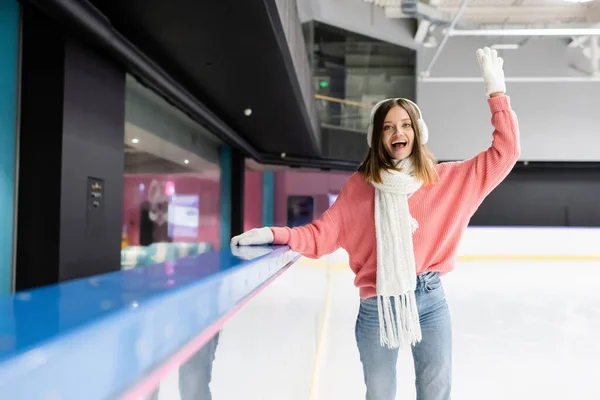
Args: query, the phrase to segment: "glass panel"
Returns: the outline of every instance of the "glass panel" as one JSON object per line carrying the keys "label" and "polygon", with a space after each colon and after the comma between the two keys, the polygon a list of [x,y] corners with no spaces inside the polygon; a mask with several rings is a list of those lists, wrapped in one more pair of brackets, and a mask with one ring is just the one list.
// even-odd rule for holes
{"label": "glass panel", "polygon": [[405,48],[320,23],[315,23],[304,27],[306,41],[313,41],[313,45],[307,44],[307,48],[312,50],[313,83],[315,89],[320,120],[323,125],[337,127],[364,132],[367,127],[371,108],[374,103],[385,98],[394,97],[406,97],[415,99],[415,66],[416,56],[413,50]]}
{"label": "glass panel", "polygon": [[211,141],[198,125],[146,88],[128,78],[126,108],[124,197],[121,256],[123,270],[198,254],[220,247],[220,171],[218,161],[218,144]]}

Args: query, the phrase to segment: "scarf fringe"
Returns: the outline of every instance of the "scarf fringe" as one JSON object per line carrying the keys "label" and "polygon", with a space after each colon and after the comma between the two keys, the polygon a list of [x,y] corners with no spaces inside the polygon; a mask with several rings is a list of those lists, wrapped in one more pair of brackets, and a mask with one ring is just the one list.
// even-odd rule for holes
{"label": "scarf fringe", "polygon": [[380,334],[380,341],[382,346],[386,346],[391,349],[401,348],[409,345],[413,346],[422,340],[422,335],[414,290],[401,295],[391,296],[384,296],[378,295],[378,307]]}
{"label": "scarf fringe", "polygon": [[411,232],[413,233],[418,229],[419,225],[418,221],[414,218],[414,217],[410,216],[410,224]]}

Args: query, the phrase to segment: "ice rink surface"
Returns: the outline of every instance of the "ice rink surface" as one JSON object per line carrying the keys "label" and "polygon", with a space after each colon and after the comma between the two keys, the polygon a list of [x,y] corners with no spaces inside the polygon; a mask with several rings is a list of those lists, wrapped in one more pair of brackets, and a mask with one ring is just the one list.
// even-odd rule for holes
{"label": "ice rink surface", "polygon": [[[487,234],[512,236],[513,249],[508,249],[520,257],[488,258],[499,246],[486,245],[498,239],[481,237],[485,232],[474,229],[468,232],[461,248],[462,256],[454,271],[442,278],[453,321],[453,400],[568,400],[600,400],[600,264],[599,231],[572,230],[555,233],[541,232],[536,243],[524,247],[523,242],[538,234],[522,228],[514,233],[497,230]],[[360,363],[354,337],[354,326],[359,304],[358,291],[353,285],[353,276],[343,255],[318,261],[302,259],[262,292],[224,326],[213,366],[212,394],[214,400],[364,400],[365,391]],[[410,351],[403,351],[398,360],[398,400],[415,399],[414,373]],[[161,386],[161,399],[178,399],[176,373]]]}
{"label": "ice rink surface", "polygon": [[[556,399],[600,400],[600,340],[600,262],[512,261],[459,262],[455,271],[442,278],[452,315],[454,330],[454,361],[453,398],[461,400]],[[354,338],[354,324],[358,308],[358,294],[352,283],[353,275],[348,268],[328,269],[300,262],[270,286],[226,325],[222,333],[213,368],[212,399],[287,399],[327,399],[361,400],[365,397],[362,373]],[[414,374],[410,352],[406,351],[400,354],[398,365],[398,399],[415,399]],[[160,398],[177,399],[175,375],[170,383],[164,382]]]}

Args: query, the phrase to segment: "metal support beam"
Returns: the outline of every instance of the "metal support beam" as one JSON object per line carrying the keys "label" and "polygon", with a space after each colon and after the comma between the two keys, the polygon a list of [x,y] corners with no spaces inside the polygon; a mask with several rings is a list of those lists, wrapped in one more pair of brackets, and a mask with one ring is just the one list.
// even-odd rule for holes
{"label": "metal support beam", "polygon": [[418,24],[417,32],[415,34],[414,39],[416,43],[421,44],[427,36],[427,35],[432,24],[430,21],[424,20],[420,20]]}
{"label": "metal support beam", "polygon": [[296,157],[264,155],[262,165],[284,165],[289,167],[318,169],[325,170],[354,171],[358,168],[360,163],[358,162],[340,160],[322,159],[309,159]]}
{"label": "metal support beam", "polygon": [[600,77],[600,46],[599,44],[600,40],[598,36],[594,36],[590,38],[590,53],[591,65],[592,69],[591,74],[596,77]]}
{"label": "metal support beam", "polygon": [[457,23],[465,9],[467,4],[468,4],[468,0],[462,0],[460,7],[454,17],[440,44],[437,48],[426,70],[422,72],[422,76],[426,77],[430,75],[433,66],[437,60],[449,38],[449,33],[453,31]]}
{"label": "metal support beam", "polygon": [[[551,20],[559,14],[564,21],[568,18],[579,18],[587,9],[587,5],[583,4],[570,4],[565,2],[565,5],[523,6],[470,6],[464,13],[463,17],[466,19],[475,18],[479,21],[492,20],[498,21],[504,19],[514,18],[524,20],[533,21],[535,20],[541,22]],[[442,6],[437,9],[450,14],[455,14],[458,10],[457,6],[447,7]]]}
{"label": "metal support beam", "polygon": [[[565,77],[552,77],[506,77],[505,82],[522,83],[556,83],[560,82],[577,83],[581,83],[600,82],[600,76]],[[424,83],[482,83],[483,79],[480,77],[423,77],[418,80]]]}
{"label": "metal support beam", "polygon": [[445,32],[449,36],[455,37],[462,36],[469,36],[473,37],[482,36],[553,36],[560,37],[583,36],[600,36],[600,28],[552,28],[548,29],[544,28],[518,29],[485,29],[463,30],[456,30],[451,27]]}

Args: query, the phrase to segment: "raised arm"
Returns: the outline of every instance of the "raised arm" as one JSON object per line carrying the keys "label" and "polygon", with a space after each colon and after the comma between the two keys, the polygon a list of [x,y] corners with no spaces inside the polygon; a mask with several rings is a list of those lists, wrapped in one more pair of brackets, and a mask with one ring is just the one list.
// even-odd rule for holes
{"label": "raised arm", "polygon": [[465,161],[461,168],[468,168],[468,181],[469,191],[472,195],[477,197],[478,202],[483,200],[509,173],[516,163],[520,155],[520,141],[518,123],[516,115],[511,108],[510,98],[505,95],[506,89],[503,67],[503,59],[497,56],[497,51],[486,48],[477,50],[477,57],[485,85],[485,91],[492,116],[491,121],[494,129],[492,143],[490,147],[473,158]]}
{"label": "raised arm", "polygon": [[511,108],[509,97],[502,94],[498,94],[488,99],[488,103],[492,114],[491,121],[493,128],[492,143],[490,147],[473,158],[464,162],[471,168],[471,177],[469,181],[478,198],[482,200],[508,175],[520,157],[520,144],[518,123],[516,115]]}

